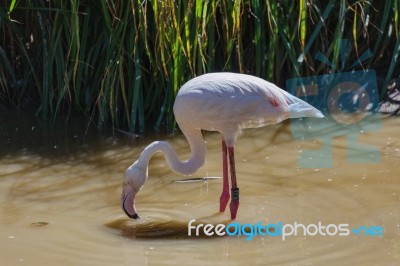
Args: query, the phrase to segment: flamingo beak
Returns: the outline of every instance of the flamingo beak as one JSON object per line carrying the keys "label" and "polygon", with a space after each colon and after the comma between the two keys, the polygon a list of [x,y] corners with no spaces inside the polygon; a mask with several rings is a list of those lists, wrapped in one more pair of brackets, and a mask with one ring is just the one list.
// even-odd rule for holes
{"label": "flamingo beak", "polygon": [[135,204],[135,199],[136,191],[133,190],[131,186],[127,185],[124,185],[121,197],[121,207],[127,215],[129,217],[135,219],[140,218],[137,213],[136,211]]}

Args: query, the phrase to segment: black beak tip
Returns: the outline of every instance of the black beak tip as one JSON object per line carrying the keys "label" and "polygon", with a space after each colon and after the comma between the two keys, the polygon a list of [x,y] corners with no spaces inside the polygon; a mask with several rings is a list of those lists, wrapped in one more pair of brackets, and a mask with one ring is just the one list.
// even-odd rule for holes
{"label": "black beak tip", "polygon": [[124,199],[121,205],[122,208],[128,217],[135,219],[136,219],[140,218],[137,213],[133,214],[130,214],[125,208],[125,202],[129,194],[125,196],[124,195]]}
{"label": "black beak tip", "polygon": [[137,213],[134,214],[130,214],[125,208],[123,204],[122,207],[122,208],[127,216],[133,219],[137,219],[140,218]]}

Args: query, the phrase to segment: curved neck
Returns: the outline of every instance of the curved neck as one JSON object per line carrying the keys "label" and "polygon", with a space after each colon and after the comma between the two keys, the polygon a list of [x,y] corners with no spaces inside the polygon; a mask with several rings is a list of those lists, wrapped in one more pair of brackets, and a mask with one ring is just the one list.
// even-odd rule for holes
{"label": "curved neck", "polygon": [[188,130],[187,129],[183,132],[186,137],[189,143],[191,150],[191,155],[189,159],[185,161],[181,161],[172,147],[168,142],[162,141],[156,141],[147,146],[143,151],[140,156],[137,162],[138,166],[144,169],[147,169],[150,159],[155,152],[162,152],[164,155],[170,168],[175,172],[180,174],[189,175],[195,172],[203,165],[205,161],[206,151],[206,146],[200,130],[196,129]]}

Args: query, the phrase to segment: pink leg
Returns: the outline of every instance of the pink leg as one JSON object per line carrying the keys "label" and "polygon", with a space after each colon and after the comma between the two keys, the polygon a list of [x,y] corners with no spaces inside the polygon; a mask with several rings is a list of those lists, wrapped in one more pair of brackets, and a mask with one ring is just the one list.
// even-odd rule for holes
{"label": "pink leg", "polygon": [[220,197],[220,212],[224,212],[226,208],[228,202],[230,198],[229,188],[228,173],[227,154],[227,148],[226,144],[224,140],[222,140],[222,146],[223,166],[223,188],[222,193]]}
{"label": "pink leg", "polygon": [[234,147],[228,147],[229,157],[230,166],[231,178],[231,188],[232,196],[230,206],[231,218],[232,220],[236,219],[237,212],[239,207],[239,189],[237,186],[236,174],[235,167],[234,151]]}

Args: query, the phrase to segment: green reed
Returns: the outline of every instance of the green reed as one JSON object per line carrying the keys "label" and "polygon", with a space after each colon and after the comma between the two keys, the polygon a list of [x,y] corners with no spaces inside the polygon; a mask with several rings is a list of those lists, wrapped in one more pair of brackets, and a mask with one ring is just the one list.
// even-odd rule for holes
{"label": "green reed", "polygon": [[[207,72],[230,71],[253,74],[274,82],[284,88],[287,79],[300,76],[315,75],[342,70],[349,71],[348,67],[358,60],[364,68],[374,68],[383,81],[381,88],[382,97],[390,80],[399,77],[398,58],[400,52],[399,31],[399,0],[381,1],[333,1],[215,0],[158,0],[46,1],[42,0],[21,1],[6,0],[0,7],[0,105],[33,110],[44,120],[53,120],[72,113],[81,113],[100,126],[109,126],[141,134],[147,129],[158,131],[162,129],[170,131],[175,127],[172,109],[174,100],[180,86],[190,78]],[[329,67],[314,57],[319,52],[337,68]],[[362,62],[359,57],[368,49],[372,50],[373,56]],[[352,46],[350,50],[344,49],[344,39]]]}

